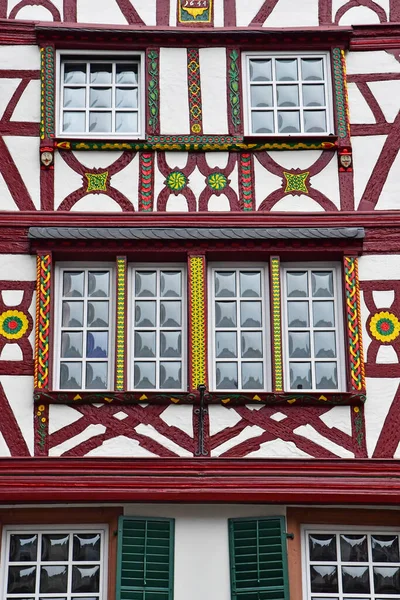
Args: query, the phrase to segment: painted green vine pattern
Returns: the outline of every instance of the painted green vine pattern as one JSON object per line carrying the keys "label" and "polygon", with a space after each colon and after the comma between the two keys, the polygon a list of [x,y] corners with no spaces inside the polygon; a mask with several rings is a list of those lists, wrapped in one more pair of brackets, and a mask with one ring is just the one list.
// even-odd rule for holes
{"label": "painted green vine pattern", "polygon": [[148,86],[148,113],[149,111],[148,122],[149,132],[153,133],[157,133],[159,120],[159,53],[155,50],[149,51],[147,56],[148,60],[148,73],[149,77]]}
{"label": "painted green vine pattern", "polygon": [[235,132],[239,129],[241,122],[240,93],[239,95],[240,88],[239,81],[239,71],[238,64],[239,54],[237,50],[232,50],[229,55],[230,60],[229,73],[229,96],[231,112],[231,119]]}
{"label": "painted green vine pattern", "polygon": [[340,48],[334,48],[332,53],[333,59],[333,65],[335,90],[336,108],[338,135],[341,138],[347,138],[347,128],[346,101],[346,92],[344,78],[342,59],[342,54]]}

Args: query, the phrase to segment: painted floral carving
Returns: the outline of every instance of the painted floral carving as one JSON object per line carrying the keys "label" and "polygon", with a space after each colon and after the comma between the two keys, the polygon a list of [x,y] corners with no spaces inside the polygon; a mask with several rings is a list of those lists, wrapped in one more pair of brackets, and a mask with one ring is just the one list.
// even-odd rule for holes
{"label": "painted floral carving", "polygon": [[218,190],[218,191],[223,189],[227,186],[228,182],[227,178],[224,174],[220,173],[213,173],[208,177],[207,181],[209,186],[214,190]]}
{"label": "painted floral carving", "polygon": [[179,191],[183,189],[187,185],[188,181],[186,177],[182,172],[178,171],[172,171],[168,176],[165,183],[166,183],[167,187],[174,191]]}
{"label": "painted floral carving", "polygon": [[16,310],[9,310],[0,314],[0,335],[10,340],[16,340],[22,338],[27,331],[29,326],[29,322],[27,317],[23,312]]}
{"label": "painted floral carving", "polygon": [[372,336],[376,339],[383,343],[390,343],[398,337],[400,333],[400,323],[397,317],[392,313],[386,311],[377,313],[371,318],[369,326]]}

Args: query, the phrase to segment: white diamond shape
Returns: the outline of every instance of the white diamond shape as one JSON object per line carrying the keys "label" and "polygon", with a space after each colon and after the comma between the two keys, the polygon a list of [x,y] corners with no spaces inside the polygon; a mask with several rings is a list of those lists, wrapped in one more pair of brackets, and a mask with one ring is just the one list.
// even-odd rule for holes
{"label": "white diamond shape", "polygon": [[287,416],[280,412],[279,412],[272,414],[270,418],[274,420],[279,422],[287,418]]}
{"label": "white diamond shape", "polygon": [[128,416],[126,413],[125,413],[121,411],[113,415],[116,418],[121,421],[129,417]]}

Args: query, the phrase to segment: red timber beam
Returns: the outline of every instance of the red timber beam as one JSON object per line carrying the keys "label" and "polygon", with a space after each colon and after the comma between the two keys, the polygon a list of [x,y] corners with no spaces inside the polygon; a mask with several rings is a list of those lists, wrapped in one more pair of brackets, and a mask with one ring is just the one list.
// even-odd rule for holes
{"label": "red timber beam", "polygon": [[400,492],[400,462],[387,460],[299,460],[161,459],[105,459],[22,458],[18,459],[0,458],[0,502],[8,503],[61,502],[205,502],[315,504],[364,504],[397,505]]}

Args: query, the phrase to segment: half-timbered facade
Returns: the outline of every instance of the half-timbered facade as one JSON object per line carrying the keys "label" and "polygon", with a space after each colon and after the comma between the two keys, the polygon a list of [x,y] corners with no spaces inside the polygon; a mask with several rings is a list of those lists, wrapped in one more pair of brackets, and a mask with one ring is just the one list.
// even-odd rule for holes
{"label": "half-timbered facade", "polygon": [[400,209],[398,175],[400,164],[400,0],[27,0],[0,0],[0,597],[6,600],[111,600],[230,600],[383,600],[400,597],[400,467]]}

